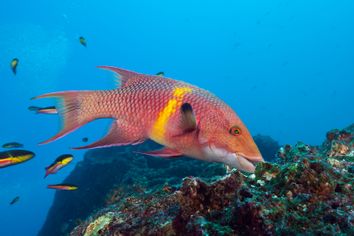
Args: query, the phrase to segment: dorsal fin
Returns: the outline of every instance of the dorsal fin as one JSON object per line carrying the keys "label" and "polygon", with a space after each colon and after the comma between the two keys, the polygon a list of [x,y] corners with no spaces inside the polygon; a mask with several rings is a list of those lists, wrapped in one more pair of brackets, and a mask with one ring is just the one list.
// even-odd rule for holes
{"label": "dorsal fin", "polygon": [[117,74],[118,76],[118,83],[120,87],[124,87],[132,84],[138,81],[139,79],[144,78],[148,79],[151,76],[147,76],[142,74],[127,70],[111,66],[96,66],[99,68],[111,71]]}

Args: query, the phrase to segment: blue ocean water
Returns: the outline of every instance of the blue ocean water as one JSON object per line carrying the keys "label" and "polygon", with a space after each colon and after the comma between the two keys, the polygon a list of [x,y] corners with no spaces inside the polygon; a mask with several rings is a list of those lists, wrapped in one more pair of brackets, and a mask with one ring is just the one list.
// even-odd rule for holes
{"label": "blue ocean water", "polygon": [[[274,0],[270,1],[235,1],[231,0],[213,1],[206,0],[154,1],[79,1],[75,0],[49,1],[40,0],[28,1],[0,1],[0,101],[2,112],[0,118],[1,130],[0,143],[15,141],[25,144],[25,148],[37,153],[34,159],[21,165],[0,169],[0,235],[36,235],[44,221],[55,192],[46,188],[47,184],[59,184],[82,158],[83,151],[71,151],[70,147],[82,145],[82,137],[89,137],[90,141],[97,139],[105,133],[108,121],[97,121],[58,141],[44,146],[36,145],[57,132],[59,122],[56,116],[36,115],[26,109],[31,105],[53,105],[53,101],[30,101],[31,97],[48,92],[64,90],[82,90],[109,89],[115,86],[113,74],[97,69],[96,65],[113,65],[142,73],[153,74],[163,70],[166,76],[185,81],[209,90],[227,102],[240,116],[253,134],[260,133],[270,135],[281,143],[294,143],[299,140],[312,144],[320,144],[326,131],[333,128],[343,128],[354,121],[353,103],[354,99],[354,2],[350,0],[336,1],[331,0],[295,1]],[[72,153],[75,157],[74,162],[56,174],[43,179],[45,169],[59,154]],[[9,64],[15,56],[20,60],[16,77],[12,74]],[[77,39],[83,35],[87,40],[87,48],[83,47]],[[20,201],[13,206],[8,203],[16,196],[20,196]]]}

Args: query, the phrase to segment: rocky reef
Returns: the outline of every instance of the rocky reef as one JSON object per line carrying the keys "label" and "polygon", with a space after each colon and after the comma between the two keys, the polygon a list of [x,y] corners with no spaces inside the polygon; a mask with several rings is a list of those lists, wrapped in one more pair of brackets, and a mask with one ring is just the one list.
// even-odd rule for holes
{"label": "rocky reef", "polygon": [[[91,207],[84,203],[85,209],[78,215],[69,214],[56,221],[59,231],[53,234],[53,226],[47,222],[55,222],[55,216],[51,217],[52,208],[46,223],[41,231],[41,235],[50,235],[66,234],[71,230],[70,235],[208,235],[354,235],[354,201],[353,188],[354,166],[354,125],[342,130],[333,130],[327,133],[326,139],[321,146],[310,146],[300,142],[293,146],[287,145],[277,148],[277,159],[272,163],[259,163],[254,174],[246,175],[236,170],[226,174],[224,166],[216,163],[209,163],[188,159],[165,160],[129,154],[129,150],[116,149],[96,150],[88,152],[84,160],[77,168],[89,165],[95,166],[100,165],[106,172],[107,178],[117,178],[106,183],[101,182],[105,187],[96,192],[105,201],[96,201]],[[72,201],[72,197],[57,196],[52,207]],[[83,201],[90,201],[82,198],[72,203],[72,212],[80,208]],[[99,175],[95,171],[86,175]],[[80,178],[87,180],[81,172]],[[120,165],[114,170],[113,165]],[[87,197],[91,193],[86,191]]]}
{"label": "rocky reef", "polygon": [[166,185],[173,190],[177,189],[182,180],[186,176],[197,176],[202,179],[211,176],[217,180],[227,172],[222,164],[199,161],[188,158],[179,158],[166,160],[161,158],[149,157],[134,153],[133,151],[141,151],[154,150],[161,147],[153,142],[147,142],[141,145],[135,146],[117,147],[91,150],[86,153],[83,161],[79,162],[71,173],[63,182],[68,183],[72,183],[80,187],[78,190],[69,192],[61,191],[56,192],[52,206],[47,216],[46,221],[39,233],[40,236],[47,236],[66,235],[76,226],[86,219],[89,215],[94,213],[105,207],[112,207],[122,199],[126,199],[132,196],[137,196],[144,193],[150,192],[152,193]]}

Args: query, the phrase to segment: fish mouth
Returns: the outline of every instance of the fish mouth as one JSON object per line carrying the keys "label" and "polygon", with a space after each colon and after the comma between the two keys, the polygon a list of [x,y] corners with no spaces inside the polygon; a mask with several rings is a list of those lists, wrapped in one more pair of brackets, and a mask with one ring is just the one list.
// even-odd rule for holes
{"label": "fish mouth", "polygon": [[262,156],[250,157],[246,157],[248,156],[241,154],[243,153],[235,153],[235,157],[237,161],[237,168],[243,171],[254,173],[255,172],[256,164],[260,162],[264,162]]}
{"label": "fish mouth", "polygon": [[213,145],[211,145],[204,149],[205,155],[203,159],[203,160],[221,162],[231,167],[237,168],[239,170],[252,173],[255,171],[255,167],[258,162],[262,162],[264,161],[261,155],[250,156],[239,152],[230,152],[227,150],[222,148],[218,148]]}

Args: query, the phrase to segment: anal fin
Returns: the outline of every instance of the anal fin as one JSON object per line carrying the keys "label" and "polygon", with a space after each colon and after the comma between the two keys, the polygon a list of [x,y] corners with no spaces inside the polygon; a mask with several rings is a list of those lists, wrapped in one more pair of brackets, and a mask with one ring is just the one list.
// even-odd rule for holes
{"label": "anal fin", "polygon": [[183,155],[182,153],[174,149],[169,148],[165,147],[166,148],[161,148],[163,149],[147,152],[136,152],[138,153],[150,156],[161,157],[165,158],[169,158],[178,157]]}
{"label": "anal fin", "polygon": [[91,144],[84,146],[72,148],[77,150],[82,149],[89,149],[107,147],[117,146],[134,145],[141,143],[145,141],[145,135],[142,130],[140,130],[137,128],[127,125],[122,122],[115,120],[112,125],[108,133],[105,137],[98,141]]}

